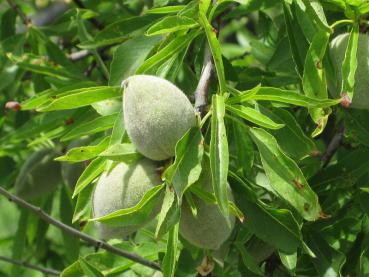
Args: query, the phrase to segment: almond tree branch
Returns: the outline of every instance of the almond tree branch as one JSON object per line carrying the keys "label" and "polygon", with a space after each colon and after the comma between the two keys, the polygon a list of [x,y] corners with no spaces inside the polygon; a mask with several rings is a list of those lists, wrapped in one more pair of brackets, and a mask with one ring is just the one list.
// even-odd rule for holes
{"label": "almond tree branch", "polygon": [[7,1],[9,5],[20,17],[24,25],[27,27],[31,25],[31,21],[27,16],[13,0],[7,0]]}
{"label": "almond tree branch", "polygon": [[28,263],[23,261],[17,260],[2,256],[0,256],[0,261],[2,261],[16,265],[27,268],[35,270],[46,274],[51,275],[60,276],[61,272],[55,270],[42,267]]}
{"label": "almond tree branch", "polygon": [[207,46],[205,53],[204,64],[202,70],[201,76],[196,89],[194,93],[195,97],[195,109],[200,115],[202,117],[204,116],[205,112],[208,102],[208,93],[213,70],[214,70],[214,66],[210,49]]}
{"label": "almond tree branch", "polygon": [[0,186],[0,194],[6,197],[11,201],[28,210],[32,212],[48,223],[58,228],[67,233],[92,244],[97,248],[101,248],[116,255],[121,256],[141,264],[160,271],[160,267],[157,263],[148,260],[136,254],[120,249],[109,244],[101,240],[96,239],[84,233],[77,230],[72,227],[61,222],[55,219],[46,213],[39,207],[33,205],[9,192]]}

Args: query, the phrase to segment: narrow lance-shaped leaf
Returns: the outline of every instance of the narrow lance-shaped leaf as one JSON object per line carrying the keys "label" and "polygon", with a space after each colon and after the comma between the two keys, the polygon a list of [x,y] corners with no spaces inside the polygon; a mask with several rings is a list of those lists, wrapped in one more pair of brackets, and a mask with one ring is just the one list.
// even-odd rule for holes
{"label": "narrow lance-shaped leaf", "polygon": [[106,137],[100,142],[97,145],[87,146],[76,147],[69,150],[66,154],[55,159],[55,160],[60,161],[75,162],[79,162],[91,159],[96,157],[97,156],[108,147],[110,137]]}
{"label": "narrow lance-shaped leaf", "polygon": [[197,22],[190,18],[181,16],[167,16],[151,26],[147,31],[147,35],[155,35],[174,32],[182,30],[187,30],[197,26],[198,24]]}
{"label": "narrow lance-shaped leaf", "polygon": [[167,185],[163,202],[160,213],[158,219],[158,221],[155,232],[155,236],[156,238],[160,238],[170,230],[172,229],[174,225],[178,223],[180,216],[180,207],[177,200],[176,194],[172,187]]}
{"label": "narrow lance-shaped leaf", "polygon": [[110,67],[110,72],[109,85],[113,86],[115,85],[120,86],[123,80],[134,74],[141,64],[142,64],[153,49],[162,39],[161,35],[147,37],[149,36],[142,35],[129,40],[120,45],[115,51],[113,57]]}
{"label": "narrow lance-shaped leaf", "polygon": [[227,91],[223,62],[221,50],[219,41],[218,40],[214,29],[209,22],[204,12],[205,11],[200,10],[199,12],[199,16],[200,22],[205,31],[209,45],[213,58],[216,70],[219,83],[219,87],[220,91],[221,94]]}
{"label": "narrow lance-shaped leaf", "polygon": [[94,189],[94,184],[91,184],[81,191],[78,195],[77,203],[76,203],[72,221],[72,223],[74,223],[78,221],[87,221],[90,217],[90,215],[92,208],[91,202],[92,196]]}
{"label": "narrow lance-shaped leaf", "polygon": [[167,243],[167,250],[163,260],[163,275],[166,277],[174,277],[175,275],[176,270],[176,266],[180,251],[179,250],[179,241],[178,237],[179,227],[179,223],[175,224],[169,233],[169,237]]}
{"label": "narrow lance-shaped leaf", "polygon": [[265,100],[278,102],[290,104],[300,106],[311,108],[323,108],[335,105],[341,102],[341,99],[324,99],[312,98],[299,93],[296,91],[277,88],[271,87],[260,87],[258,90],[250,95],[249,90],[241,94],[231,98],[227,102],[227,104],[241,103],[245,101],[254,100]]}
{"label": "narrow lance-shaped leaf", "polygon": [[102,171],[103,173],[103,171],[105,167],[106,161],[103,157],[99,157],[95,159],[85,168],[85,169],[77,181],[75,189],[72,198],[73,198],[77,195],[91,183],[95,178],[99,176]]}
{"label": "narrow lance-shaped leaf", "polygon": [[304,219],[312,221],[320,217],[321,210],[317,196],[308,184],[303,174],[295,162],[283,153],[274,137],[262,129],[252,128],[250,131],[251,137],[259,149],[264,169],[271,185],[280,198],[284,199],[286,201],[298,211]]}
{"label": "narrow lance-shaped leaf", "polygon": [[137,74],[141,74],[147,71],[156,65],[166,60],[175,54],[187,47],[189,43],[191,43],[194,38],[199,35],[199,31],[197,30],[192,30],[190,33],[184,36],[179,36],[174,39],[170,42],[163,48],[160,50],[155,54],[149,58],[138,68],[136,72]]}
{"label": "narrow lance-shaped leaf", "polygon": [[103,152],[98,155],[114,161],[130,162],[138,159],[142,157],[143,156],[139,153],[137,151],[133,144],[124,143],[122,144],[114,144],[112,145],[107,149]]}
{"label": "narrow lance-shaped leaf", "polygon": [[121,209],[107,215],[98,218],[90,219],[90,221],[96,221],[113,226],[116,225],[120,226],[137,225],[142,223],[151,215],[153,211],[162,200],[164,184],[160,185],[157,185],[152,188],[146,192],[139,202],[135,206],[125,209]]}
{"label": "narrow lance-shaped leaf", "polygon": [[90,263],[89,263],[81,257],[80,256],[79,262],[80,266],[85,274],[90,277],[104,277],[104,274],[98,270],[95,266]]}
{"label": "narrow lance-shaped leaf", "polygon": [[120,87],[115,87],[101,86],[99,87],[92,87],[74,90],[67,92],[63,93],[63,96],[57,97],[50,103],[48,105],[39,107],[37,110],[41,112],[57,110],[61,110],[72,109],[81,107],[89,105],[93,103],[97,102],[111,98],[119,97],[123,94]]}
{"label": "narrow lance-shaped leaf", "polygon": [[304,62],[308,47],[308,44],[303,32],[298,23],[297,16],[294,10],[294,6],[298,4],[294,0],[291,4],[287,4],[287,1],[284,1],[283,5],[283,9],[287,33],[292,54],[292,57],[296,65],[296,71],[299,76],[302,76],[303,72],[303,68]]}
{"label": "narrow lance-shaped leaf", "polygon": [[163,14],[176,13],[182,10],[182,9],[186,7],[183,5],[178,5],[174,6],[168,6],[156,8],[151,9],[146,11],[146,14]]}
{"label": "narrow lance-shaped leaf", "polygon": [[342,85],[341,94],[347,94],[350,101],[352,101],[354,93],[355,77],[357,66],[357,54],[359,35],[359,24],[355,23],[353,27],[350,34],[345,54],[344,60],[342,66]]}
{"label": "narrow lance-shaped leaf", "polygon": [[198,180],[202,169],[201,164],[203,156],[204,149],[203,144],[203,139],[201,131],[197,126],[188,130],[184,136],[177,142],[175,152],[176,153],[174,162],[165,172],[165,177],[168,183],[172,184],[180,203],[183,194],[187,188]]}
{"label": "narrow lance-shaped leaf", "polygon": [[82,124],[76,127],[64,135],[61,139],[61,141],[65,141],[80,137],[86,135],[101,132],[113,127],[115,121],[117,116],[117,114],[111,114],[113,115],[102,116],[95,119]]}
{"label": "narrow lance-shaped leaf", "polygon": [[211,169],[212,181],[214,192],[219,206],[222,213],[229,223],[229,210],[228,206],[227,183],[229,160],[228,144],[226,130],[224,122],[225,108],[224,97],[220,95],[214,95],[212,99],[212,107],[213,111],[212,113],[211,130],[210,153],[210,165]]}
{"label": "narrow lance-shaped leaf", "polygon": [[239,105],[226,105],[226,109],[239,116],[240,117],[245,119],[255,124],[266,128],[273,129],[278,129],[284,127],[284,124],[279,124],[275,122],[268,117],[264,115],[258,111],[252,108]]}
{"label": "narrow lance-shaped leaf", "polygon": [[110,139],[109,145],[113,145],[116,144],[121,143],[122,140],[126,132],[124,121],[124,114],[122,109],[121,109],[117,116],[115,121]]}
{"label": "narrow lance-shaped leaf", "polygon": [[230,171],[230,177],[236,181],[238,184],[232,187],[237,205],[246,216],[246,220],[243,222],[244,226],[258,237],[272,246],[287,253],[294,253],[301,244],[302,242],[302,237],[299,225],[292,213],[292,212],[286,209],[278,209],[270,207],[261,202],[255,192],[238,176],[234,173]]}
{"label": "narrow lance-shaped leaf", "polygon": [[[326,79],[325,70],[323,67],[323,59],[329,40],[330,34],[325,31],[319,31],[314,37],[306,56],[304,68],[303,82],[303,86],[304,92],[307,96],[312,98],[327,99],[328,97]],[[313,133],[313,137],[319,135],[324,129],[328,120],[328,117],[331,111],[330,109],[315,108],[311,108],[309,111],[310,115],[314,121],[317,125],[316,129]]]}

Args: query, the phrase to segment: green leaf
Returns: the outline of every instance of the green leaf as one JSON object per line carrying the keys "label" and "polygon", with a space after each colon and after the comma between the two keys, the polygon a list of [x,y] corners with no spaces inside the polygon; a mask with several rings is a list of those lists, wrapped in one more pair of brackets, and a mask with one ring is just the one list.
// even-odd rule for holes
{"label": "green leaf", "polygon": [[155,232],[155,236],[156,238],[160,238],[170,230],[178,223],[180,215],[180,207],[177,200],[175,191],[171,188],[173,187],[167,185],[165,193],[163,202],[160,213],[158,217],[158,221]]}
{"label": "green leaf", "polygon": [[246,216],[246,218],[243,224],[244,226],[262,240],[279,249],[287,253],[294,253],[301,244],[302,242],[302,237],[299,225],[291,212],[286,209],[279,209],[270,207],[258,200],[252,189],[239,177],[235,174],[231,172],[230,176],[239,184],[232,186],[232,187],[237,205]]}
{"label": "green leaf", "polygon": [[211,129],[210,152],[210,165],[212,178],[212,182],[215,195],[217,201],[220,209],[222,213],[228,222],[229,224],[229,210],[228,206],[227,183],[228,169],[229,161],[228,144],[226,130],[224,122],[225,108],[224,97],[220,95],[213,95],[212,102],[212,108],[213,112],[212,114]]}
{"label": "green leaf", "polygon": [[311,221],[316,220],[320,215],[321,209],[319,204],[317,195],[313,191],[308,184],[303,174],[295,162],[283,153],[274,137],[263,129],[252,128],[250,130],[251,136],[260,151],[263,167],[271,185],[278,196],[286,201],[298,211],[304,219]]}
{"label": "green leaf", "polygon": [[109,137],[107,137],[102,140],[97,145],[76,147],[71,149],[64,155],[56,158],[55,160],[60,161],[75,162],[79,162],[88,160],[96,157],[97,156],[108,147],[109,143]]}
{"label": "green leaf", "polygon": [[75,223],[79,221],[86,221],[90,218],[90,214],[92,209],[91,204],[92,195],[94,190],[94,186],[95,185],[91,184],[81,191],[78,195],[77,203],[76,203],[72,221],[72,223]]}
{"label": "green leaf", "polygon": [[73,90],[63,93],[63,95],[57,98],[47,105],[40,107],[36,110],[41,112],[57,110],[73,109],[89,105],[106,99],[119,97],[123,94],[120,87],[115,87],[101,86],[99,87],[92,87],[80,89]]}
{"label": "green leaf", "polygon": [[[217,201],[213,193],[208,192],[203,189],[199,186],[193,185],[189,190],[195,195],[202,200],[208,204],[212,204],[216,205]],[[242,222],[243,222],[244,218],[244,214],[238,208],[235,204],[235,203],[229,200],[228,203],[229,209],[231,213],[235,216]],[[191,208],[192,209],[196,210],[196,207],[194,202],[193,202],[191,194],[185,194],[187,200]],[[198,213],[196,212],[193,214],[195,215]]]}
{"label": "green leaf", "polygon": [[182,9],[186,7],[183,5],[178,5],[174,6],[169,6],[157,8],[154,8],[146,11],[146,14],[163,14],[176,13],[182,10]]}
{"label": "green leaf", "polygon": [[242,243],[235,243],[235,245],[239,253],[240,253],[241,259],[243,263],[246,267],[248,269],[252,272],[258,276],[265,276],[258,264],[255,260],[253,256],[248,252]]}
{"label": "green leaf", "polygon": [[369,111],[367,110],[351,109],[346,109],[345,112],[345,126],[347,129],[347,133],[349,134],[355,139],[359,142],[364,145],[369,146]]}
{"label": "green leaf", "polygon": [[[313,98],[328,99],[327,87],[325,70],[323,67],[323,60],[329,40],[330,34],[325,31],[319,31],[314,37],[306,56],[304,68],[303,79],[303,89],[306,96]],[[328,120],[328,117],[330,113],[329,109],[313,108],[309,110],[309,112],[312,118],[317,125],[317,127],[313,134],[314,137],[320,134],[324,129]]]}
{"label": "green leaf", "polygon": [[9,59],[20,67],[26,70],[36,73],[52,77],[64,79],[74,79],[81,80],[81,77],[77,76],[73,74],[66,68],[62,66],[53,64],[44,57],[28,53],[21,57],[15,55],[11,53],[7,53],[7,58]]}
{"label": "green leaf", "polygon": [[242,122],[237,121],[233,121],[232,124],[233,138],[234,148],[232,148],[232,142],[229,143],[230,147],[230,157],[233,153],[237,158],[235,161],[237,166],[238,173],[240,168],[242,173],[241,175],[245,176],[250,173],[254,162],[254,147],[251,139],[248,133],[248,127]]}
{"label": "green leaf", "polygon": [[243,103],[241,102],[252,100],[264,100],[273,101],[301,106],[311,108],[323,108],[335,105],[341,102],[341,99],[323,99],[311,98],[292,90],[288,90],[272,87],[260,87],[258,90],[250,95],[249,91],[244,92],[237,96],[231,98],[227,103],[228,104]]}
{"label": "green leaf", "polygon": [[162,200],[164,184],[160,185],[157,185],[152,188],[146,192],[140,201],[134,206],[130,208],[122,209],[116,211],[107,215],[98,218],[90,219],[90,221],[97,221],[106,224],[114,226],[121,226],[136,225],[140,224],[146,220],[147,218],[157,207]]}
{"label": "green leaf", "polygon": [[297,6],[296,2],[293,2],[292,5],[288,5],[285,0],[283,4],[283,8],[286,27],[288,37],[292,54],[293,59],[296,65],[296,72],[301,76],[303,75],[304,63],[305,57],[308,50],[308,45],[305,37],[303,32],[299,26],[297,16],[294,10],[294,7]]}
{"label": "green leaf", "polygon": [[201,131],[198,127],[193,127],[187,131],[183,137],[177,142],[175,152],[175,160],[173,164],[167,168],[164,174],[166,179],[169,184],[172,184],[177,196],[180,203],[181,199],[186,189],[198,180],[202,170],[201,164],[204,152],[203,139]]}
{"label": "green leaf", "polygon": [[94,82],[78,82],[78,84],[74,84],[65,86],[59,89],[49,89],[44,91],[37,94],[33,97],[22,102],[21,105],[21,109],[24,110],[28,110],[35,109],[42,105],[43,105],[53,99],[52,97],[63,94],[66,92],[72,91],[77,89],[81,89],[89,87],[94,86]]}
{"label": "green leaf", "polygon": [[309,234],[306,235],[306,241],[309,246],[314,252],[316,254],[316,258],[311,260],[313,263],[320,276],[327,274],[327,268],[332,276],[341,276],[341,270],[345,262],[346,258],[344,254],[337,250],[333,248],[322,238],[320,234],[317,233],[310,230]]}
{"label": "green leaf", "polygon": [[285,126],[283,125],[285,124],[279,124],[275,122],[268,117],[264,115],[258,111],[252,108],[246,107],[239,105],[226,105],[226,109],[239,116],[240,117],[245,119],[259,126],[271,129],[279,129]]}
{"label": "green leaf", "polygon": [[211,0],[200,0],[199,3],[199,11],[200,11],[204,14],[206,15],[208,10],[211,5]]}
{"label": "green leaf", "polygon": [[113,127],[117,117],[117,114],[111,114],[113,115],[102,116],[88,122],[80,124],[80,125],[72,129],[61,138],[61,141],[66,141],[86,135],[92,134],[104,131],[108,129]]}
{"label": "green leaf", "polygon": [[316,148],[313,140],[306,136],[302,129],[292,114],[286,110],[279,108],[274,108],[271,110],[260,106],[260,111],[265,114],[276,122],[285,125],[285,127],[280,129],[271,131],[271,132],[277,140],[279,144],[283,151],[291,157],[298,160],[302,159],[310,155]]}
{"label": "green leaf", "polygon": [[153,49],[160,41],[163,38],[160,36],[154,36],[150,37],[146,36],[138,36],[123,43],[115,50],[110,68],[110,74],[109,85],[114,86],[112,85],[120,86],[123,80],[134,74],[141,64],[142,64]]}
{"label": "green leaf", "polygon": [[170,41],[165,47],[161,49],[155,54],[149,58],[138,68],[136,72],[137,74],[141,74],[147,71],[156,65],[164,61],[186,48],[192,41],[195,37],[199,35],[199,30],[193,30],[184,36],[179,36]]}
{"label": "green leaf", "polygon": [[206,16],[203,11],[199,10],[199,16],[200,22],[205,31],[209,45],[213,58],[217,74],[219,85],[219,89],[221,94],[227,92],[226,83],[224,69],[221,51],[220,44],[214,31],[213,28],[206,17]]}
{"label": "green leaf", "polygon": [[345,55],[342,66],[342,86],[341,93],[347,93],[350,100],[352,100],[354,95],[355,75],[357,67],[357,54],[359,35],[359,24],[355,23],[353,27],[350,34],[346,50]]}
{"label": "green leaf", "polygon": [[89,277],[104,277],[105,275],[99,271],[96,267],[89,263],[81,257],[80,256],[79,262],[80,266],[85,274]]}
{"label": "green leaf", "polygon": [[174,32],[182,30],[187,30],[195,27],[199,24],[194,20],[190,18],[181,16],[167,16],[151,26],[147,31],[146,34],[150,36],[161,34],[164,34]]}
{"label": "green leaf", "polygon": [[167,248],[163,261],[162,269],[163,271],[163,276],[168,277],[173,277],[175,276],[176,268],[177,261],[180,253],[179,249],[179,241],[178,237],[179,227],[179,223],[175,224],[177,225],[174,225],[169,233],[169,235],[167,243]]}
{"label": "green leaf", "polygon": [[131,33],[135,32],[139,32],[139,30],[152,23],[156,20],[162,16],[159,14],[149,14],[145,15],[131,17],[129,18],[125,17],[109,25],[99,32],[97,33],[95,38],[93,41],[89,41],[79,44],[79,47],[86,49],[94,49],[108,45],[117,43],[121,43],[132,37]]}
{"label": "green leaf", "polygon": [[124,115],[123,110],[122,108],[116,118],[116,120],[114,124],[109,144],[110,146],[116,144],[121,143],[122,140],[126,132],[124,121]]}
{"label": "green leaf", "polygon": [[287,268],[290,272],[294,273],[296,268],[297,262],[297,252],[290,254],[286,254],[280,251],[278,253],[282,263],[286,269]]}
{"label": "green leaf", "polygon": [[126,143],[122,143],[124,144],[114,144],[112,145],[107,149],[103,152],[98,155],[114,161],[120,161],[128,163],[138,159],[142,158],[142,154],[138,153],[134,145],[132,144]]}
{"label": "green leaf", "polygon": [[73,198],[77,195],[84,189],[97,177],[102,173],[105,168],[106,161],[104,157],[99,157],[95,159],[85,168],[85,169],[79,178],[76,184],[76,185],[72,198]]}

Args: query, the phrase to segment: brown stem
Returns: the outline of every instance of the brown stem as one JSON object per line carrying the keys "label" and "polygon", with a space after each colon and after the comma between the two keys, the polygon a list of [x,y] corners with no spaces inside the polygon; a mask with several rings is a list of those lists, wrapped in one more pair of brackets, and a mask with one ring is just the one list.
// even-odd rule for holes
{"label": "brown stem", "polygon": [[28,210],[32,212],[48,223],[62,230],[67,233],[92,244],[97,248],[101,248],[119,256],[121,256],[141,264],[160,271],[160,266],[156,263],[148,260],[138,255],[115,247],[101,240],[96,239],[65,224],[55,219],[46,213],[39,207],[33,205],[9,192],[0,186],[0,194],[6,197],[11,201]]}
{"label": "brown stem", "polygon": [[321,158],[323,162],[324,162],[323,167],[326,167],[328,164],[330,160],[337,150],[341,144],[344,134],[345,128],[343,122],[338,128],[337,132],[336,133],[333,137],[329,144],[325,153]]}
{"label": "brown stem", "polygon": [[60,276],[61,272],[57,271],[53,269],[44,268],[39,266],[28,263],[23,261],[17,260],[2,256],[0,256],[0,261],[2,261],[16,265],[27,268],[35,270],[46,274],[51,275]]}
{"label": "brown stem", "polygon": [[202,72],[196,89],[194,93],[195,97],[195,110],[199,113],[201,117],[203,117],[208,103],[208,94],[210,83],[211,78],[214,67],[211,51],[210,50],[208,46],[206,49],[203,68],[202,67]]}
{"label": "brown stem", "polygon": [[13,0],[7,0],[7,1],[9,5],[20,17],[23,23],[26,27],[29,27],[31,25],[31,21],[27,16]]}

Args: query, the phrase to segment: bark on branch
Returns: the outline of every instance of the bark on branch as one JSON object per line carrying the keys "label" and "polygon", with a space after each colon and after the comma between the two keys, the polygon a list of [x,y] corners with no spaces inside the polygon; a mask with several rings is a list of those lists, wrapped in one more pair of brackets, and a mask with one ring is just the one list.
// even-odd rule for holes
{"label": "bark on branch", "polygon": [[6,197],[11,201],[28,210],[32,212],[45,221],[50,224],[73,236],[92,244],[97,248],[101,248],[116,255],[121,256],[141,264],[160,271],[160,266],[156,263],[148,260],[136,254],[120,249],[109,244],[101,240],[96,239],[84,233],[77,230],[72,227],[61,222],[55,219],[46,213],[39,207],[33,205],[9,192],[0,186],[0,194]]}
{"label": "bark on branch", "polygon": [[23,261],[17,260],[2,256],[0,256],[0,261],[2,261],[16,265],[27,268],[44,273],[50,275],[58,276],[62,273],[53,269],[46,268],[31,264]]}
{"label": "bark on branch", "polygon": [[195,110],[199,113],[201,117],[203,117],[208,103],[208,93],[211,79],[214,66],[211,52],[208,46],[206,49],[205,55],[204,62],[201,75],[196,89],[194,93],[195,97]]}

